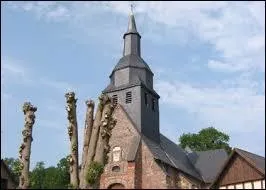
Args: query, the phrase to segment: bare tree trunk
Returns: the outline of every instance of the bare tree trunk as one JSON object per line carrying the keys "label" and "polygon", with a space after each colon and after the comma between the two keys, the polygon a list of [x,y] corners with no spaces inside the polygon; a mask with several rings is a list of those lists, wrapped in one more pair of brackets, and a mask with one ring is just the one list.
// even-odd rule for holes
{"label": "bare tree trunk", "polygon": [[29,102],[25,102],[23,106],[23,110],[25,117],[25,128],[22,132],[23,138],[23,142],[20,147],[19,151],[20,165],[21,173],[19,179],[19,187],[17,188],[24,189],[28,189],[29,187],[29,170],[30,164],[31,144],[32,140],[33,142],[32,133],[32,129],[33,125],[35,122],[35,113],[33,113],[37,111],[37,108],[30,104],[32,103]]}
{"label": "bare tree trunk", "polygon": [[94,102],[91,100],[87,100],[89,101],[86,101],[87,108],[85,124],[84,135],[84,142],[82,156],[82,161],[80,175],[80,185],[79,183],[80,188],[83,187],[84,171],[85,165],[87,160],[88,150],[91,135],[93,123],[94,106]]}
{"label": "bare tree trunk", "polygon": [[83,182],[81,188],[87,188],[89,184],[88,183],[86,179],[86,174],[92,161],[93,161],[94,156],[99,134],[99,131],[101,123],[102,114],[104,106],[109,102],[110,102],[110,98],[106,95],[102,94],[99,98],[99,102],[96,114],[93,125],[92,132],[89,144],[88,154],[84,169],[84,175]]}
{"label": "bare tree trunk", "polygon": [[70,164],[70,184],[75,188],[77,188],[79,185],[79,174],[78,155],[78,135],[76,111],[76,105],[77,99],[75,99],[75,94],[74,92],[70,92],[65,94],[67,104],[66,108],[68,116],[69,123],[68,132],[71,144],[71,153],[68,159],[68,160]]}
{"label": "bare tree trunk", "polygon": [[[112,116],[114,109],[114,105],[112,102],[108,101],[108,103],[104,106],[104,110],[103,110],[101,122],[100,131],[98,138],[97,144],[95,152],[95,156],[93,159],[94,163],[96,163],[100,165],[98,166],[104,167],[108,159],[107,154],[109,152],[110,148],[109,143],[109,139],[111,135],[111,132],[116,123],[116,119],[115,121]],[[91,189],[98,189],[100,184],[100,175],[101,175],[103,171],[103,169],[95,179],[94,183],[89,185],[88,187]]]}
{"label": "bare tree trunk", "polygon": [[110,101],[104,108],[104,110],[102,116],[102,121],[100,129],[100,131],[96,148],[96,152],[95,154],[94,161],[95,161],[103,165],[105,164],[107,154],[109,150],[109,144],[108,146],[109,140],[110,135],[111,137],[111,132],[112,126],[110,125],[111,121],[113,121],[112,117],[111,117],[113,112],[114,106],[113,106]]}

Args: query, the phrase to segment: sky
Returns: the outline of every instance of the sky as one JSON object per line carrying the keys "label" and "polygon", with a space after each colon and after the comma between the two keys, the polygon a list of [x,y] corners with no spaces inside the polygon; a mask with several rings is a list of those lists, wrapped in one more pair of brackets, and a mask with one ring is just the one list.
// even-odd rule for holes
{"label": "sky", "polygon": [[[172,2],[142,2],[135,2],[134,12],[138,31],[142,37],[141,42],[142,56],[154,73],[154,87],[160,96],[159,104],[160,108],[160,132],[178,144],[178,137],[184,133],[195,133],[204,128],[212,126],[230,136],[230,146],[240,148],[261,155],[265,157],[265,2],[248,1],[242,2],[211,1],[185,2],[180,1]],[[8,157],[18,157],[18,151],[22,138],[22,132],[24,125],[24,116],[22,110],[22,106],[25,101],[29,101],[38,108],[33,129],[33,137],[31,159],[31,169],[39,161],[44,161],[47,166],[56,165],[60,159],[69,154],[70,143],[67,132],[67,119],[65,93],[71,91],[76,92],[79,135],[79,151],[81,156],[86,105],[85,100],[92,99],[96,101],[101,92],[109,83],[109,76],[112,70],[122,56],[123,36],[127,28],[130,6],[130,2],[43,2],[1,2],[1,158]]]}

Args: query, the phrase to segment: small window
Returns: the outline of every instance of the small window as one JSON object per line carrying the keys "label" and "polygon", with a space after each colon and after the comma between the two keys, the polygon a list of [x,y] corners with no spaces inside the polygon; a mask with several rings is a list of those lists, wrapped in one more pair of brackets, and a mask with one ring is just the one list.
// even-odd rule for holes
{"label": "small window", "polygon": [[112,171],[115,172],[119,172],[120,171],[120,167],[118,166],[114,166],[113,168],[112,166]]}
{"label": "small window", "polygon": [[155,111],[155,99],[152,99],[152,110]]}
{"label": "small window", "polygon": [[133,102],[132,101],[132,92],[126,92],[126,104]]}
{"label": "small window", "polygon": [[116,105],[118,100],[118,99],[117,95],[113,95],[112,97],[114,105]]}
{"label": "small window", "polygon": [[144,96],[145,105],[147,106],[148,105],[147,98],[148,100],[147,96],[147,93],[145,93]]}

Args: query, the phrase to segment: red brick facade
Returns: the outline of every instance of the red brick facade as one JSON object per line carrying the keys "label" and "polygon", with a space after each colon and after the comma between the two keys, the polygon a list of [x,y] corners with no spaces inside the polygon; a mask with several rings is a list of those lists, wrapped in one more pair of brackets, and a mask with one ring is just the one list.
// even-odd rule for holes
{"label": "red brick facade", "polygon": [[[131,145],[134,136],[138,136],[139,134],[124,111],[119,105],[114,112],[114,118],[117,119],[117,124],[113,130],[112,135],[110,139],[110,143],[111,149],[108,155],[108,163],[105,167],[104,173],[102,174],[100,184],[100,188],[111,188],[122,187],[131,189],[136,188],[160,188],[165,189],[178,187],[178,179],[179,173],[176,169],[166,165],[160,162],[155,160],[147,145],[141,140],[137,148],[137,152],[133,161],[127,161],[127,157],[129,153],[129,148]],[[115,156],[113,151],[115,147],[120,147],[121,151],[119,155],[119,161],[114,161],[114,156]]]}

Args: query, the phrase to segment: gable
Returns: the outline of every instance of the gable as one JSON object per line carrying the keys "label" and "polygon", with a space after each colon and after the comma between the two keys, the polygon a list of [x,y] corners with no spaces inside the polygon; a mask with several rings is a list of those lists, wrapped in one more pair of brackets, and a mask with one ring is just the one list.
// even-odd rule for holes
{"label": "gable", "polygon": [[[116,146],[121,147],[122,151],[122,159],[127,160],[134,160],[135,156],[139,143],[139,137],[138,133],[130,119],[122,108],[121,105],[117,105],[115,109],[113,114],[113,118],[117,121],[115,126],[112,130],[112,134],[109,141],[110,146],[111,150]],[[112,152],[110,151],[109,155]],[[111,158],[111,155],[108,157]]]}
{"label": "gable", "polygon": [[220,186],[231,184],[244,182],[247,181],[251,181],[264,178],[261,173],[250,164],[243,158],[239,155],[240,154],[235,153],[227,164],[223,170],[217,182],[217,185]]}
{"label": "gable", "polygon": [[236,149],[236,152],[243,157],[247,161],[252,165],[258,170],[265,175],[265,158],[261,156],[248,152],[244,150],[238,149]]}

